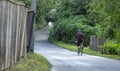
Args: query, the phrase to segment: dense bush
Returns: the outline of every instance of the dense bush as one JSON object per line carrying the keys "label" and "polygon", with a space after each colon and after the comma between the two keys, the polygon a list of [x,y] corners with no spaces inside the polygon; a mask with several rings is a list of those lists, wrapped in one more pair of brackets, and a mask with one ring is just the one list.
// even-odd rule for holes
{"label": "dense bush", "polygon": [[117,54],[120,55],[120,44],[119,47],[117,49]]}
{"label": "dense bush", "polygon": [[120,55],[120,48],[118,44],[117,45],[115,41],[109,41],[105,43],[106,44],[102,46],[102,53],[109,54],[115,54]]}
{"label": "dense bush", "polygon": [[[62,22],[58,22],[54,23],[54,25],[53,29],[52,29],[50,34],[50,38],[53,39],[60,41],[63,41],[67,43],[73,43],[74,41],[74,37],[76,32],[78,28],[75,24],[68,24],[67,20],[66,19],[63,23],[63,20]],[[67,22],[65,22],[65,21],[66,21]]]}
{"label": "dense bush", "polygon": [[74,43],[75,37],[76,34],[78,29],[81,29],[82,33],[83,31],[84,39],[84,45],[89,45],[90,37],[93,33],[94,35],[94,28],[93,27],[88,25],[84,22],[87,20],[83,17],[85,16],[76,16],[78,17],[73,17],[65,19],[62,19],[58,20],[55,24],[54,22],[54,26],[52,30],[51,29],[50,39],[54,39],[60,41],[62,41],[68,43]]}

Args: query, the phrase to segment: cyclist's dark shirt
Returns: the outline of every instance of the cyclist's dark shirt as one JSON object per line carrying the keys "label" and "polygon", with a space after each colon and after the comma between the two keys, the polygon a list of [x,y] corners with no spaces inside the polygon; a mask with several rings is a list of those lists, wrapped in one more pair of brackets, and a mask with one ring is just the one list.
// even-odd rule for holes
{"label": "cyclist's dark shirt", "polygon": [[83,40],[84,37],[82,33],[77,33],[75,37],[78,43],[79,41],[80,43],[84,41]]}

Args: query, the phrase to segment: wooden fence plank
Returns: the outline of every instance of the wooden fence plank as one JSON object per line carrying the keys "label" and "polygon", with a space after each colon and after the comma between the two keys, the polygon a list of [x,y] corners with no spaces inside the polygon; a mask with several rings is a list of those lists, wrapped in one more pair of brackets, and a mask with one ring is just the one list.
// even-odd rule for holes
{"label": "wooden fence plank", "polygon": [[1,23],[2,21],[1,29],[2,27],[1,34],[2,34],[1,39],[2,43],[1,41],[2,53],[2,71],[5,67],[5,56],[6,52],[5,49],[6,49],[4,44],[5,42],[4,38],[5,39],[6,39],[5,36],[5,30],[4,32],[5,28],[4,25],[5,27],[5,6],[6,8],[5,3],[7,1],[3,1],[2,4],[2,18]]}
{"label": "wooden fence plank", "polygon": [[18,4],[17,6],[17,23],[16,28],[17,26],[16,31],[16,44],[15,48],[16,46],[15,55],[15,61],[17,61],[18,49],[18,43],[19,45],[18,41],[19,43],[18,39],[18,35],[19,31],[18,33],[19,25],[19,17],[20,19],[19,15],[20,11],[19,10],[20,6]]}
{"label": "wooden fence plank", "polygon": [[9,54],[10,56],[9,52],[10,48],[9,50],[9,25],[10,13],[10,5],[8,1],[7,4],[7,9],[6,7],[7,14],[6,12],[7,16],[7,23],[6,28],[7,26],[6,30],[7,28],[6,35],[6,66],[9,67],[10,65],[10,58]]}
{"label": "wooden fence plank", "polygon": [[5,61],[4,64],[4,68],[7,68],[6,61],[6,54],[7,50],[6,52],[7,48],[6,43],[6,39],[7,35],[6,37],[7,33],[6,34],[7,30],[7,20],[6,22],[7,18],[7,2],[5,0],[4,5],[4,14],[5,12],[4,17],[4,21],[3,25],[4,23],[3,27],[4,31],[3,30],[4,34],[3,33],[4,37],[4,45],[3,43],[4,47],[4,57]]}
{"label": "wooden fence plank", "polygon": [[1,17],[2,13],[2,2],[0,2],[0,71],[2,70],[2,48],[1,44],[2,40],[1,42],[1,35],[2,37],[1,33],[2,27],[1,29],[2,25],[2,21],[1,23],[2,19],[2,15]]}

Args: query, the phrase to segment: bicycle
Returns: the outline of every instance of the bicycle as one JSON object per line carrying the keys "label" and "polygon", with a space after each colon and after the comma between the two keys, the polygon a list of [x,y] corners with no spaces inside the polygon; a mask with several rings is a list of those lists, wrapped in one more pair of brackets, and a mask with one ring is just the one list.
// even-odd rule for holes
{"label": "bicycle", "polygon": [[79,56],[79,52],[81,56],[83,53],[83,43],[81,43],[79,47],[77,48],[77,52]]}

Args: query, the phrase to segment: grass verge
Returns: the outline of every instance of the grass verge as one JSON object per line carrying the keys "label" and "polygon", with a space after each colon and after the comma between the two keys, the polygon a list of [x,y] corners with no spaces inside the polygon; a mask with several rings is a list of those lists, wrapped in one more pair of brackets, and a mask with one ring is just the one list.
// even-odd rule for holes
{"label": "grass verge", "polygon": [[[116,59],[120,60],[120,56],[116,55],[112,55],[102,54],[99,52],[94,51],[90,49],[88,48],[90,47],[85,47],[83,51],[83,53],[92,55],[105,57],[110,58]],[[53,41],[51,42],[58,46],[63,48],[68,49],[72,51],[76,51],[76,48],[77,46],[71,44],[67,44],[62,42],[57,41]]]}
{"label": "grass verge", "polygon": [[9,68],[11,69],[7,70],[8,71],[50,71],[50,67],[51,67],[49,62],[42,56],[38,54],[28,54],[26,59],[21,61],[13,66]]}

